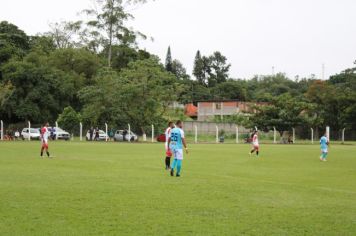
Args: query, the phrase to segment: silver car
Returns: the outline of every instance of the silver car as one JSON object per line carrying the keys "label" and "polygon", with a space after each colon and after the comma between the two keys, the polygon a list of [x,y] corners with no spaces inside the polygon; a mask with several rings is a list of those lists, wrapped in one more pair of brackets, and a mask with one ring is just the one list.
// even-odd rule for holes
{"label": "silver car", "polygon": [[[129,135],[128,131],[121,130],[117,130],[115,133],[114,137],[114,141],[119,141],[123,142],[124,141],[128,141],[130,139],[131,142],[138,141],[138,136],[134,133],[131,131]],[[125,132],[125,136],[124,134]]]}

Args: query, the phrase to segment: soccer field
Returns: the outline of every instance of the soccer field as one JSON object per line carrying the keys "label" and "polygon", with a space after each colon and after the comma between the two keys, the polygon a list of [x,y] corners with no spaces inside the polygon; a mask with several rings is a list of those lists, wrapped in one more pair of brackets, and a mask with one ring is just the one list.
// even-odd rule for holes
{"label": "soccer field", "polygon": [[52,159],[39,159],[40,142],[20,142],[8,143],[2,142],[0,146],[0,235],[243,235],[356,235],[356,146],[333,145],[330,149],[329,162],[322,163],[318,160],[320,148],[316,145],[262,145],[260,159],[248,157],[250,145],[190,145],[190,153],[183,162],[182,178],[171,177],[164,169],[163,145],[155,144],[138,144],[55,142],[50,142],[50,150],[56,157]]}

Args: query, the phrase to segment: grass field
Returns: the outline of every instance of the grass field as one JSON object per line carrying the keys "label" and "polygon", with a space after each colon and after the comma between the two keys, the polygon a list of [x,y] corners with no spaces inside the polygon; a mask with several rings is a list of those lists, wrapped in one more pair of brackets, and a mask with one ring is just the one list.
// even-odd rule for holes
{"label": "grass field", "polygon": [[0,143],[0,235],[356,235],[356,146],[331,145],[329,161],[323,164],[318,160],[319,150],[318,145],[262,145],[260,159],[248,157],[249,145],[190,145],[190,154],[184,159],[182,178],[171,177],[163,168],[162,145],[154,144],[131,144],[60,142],[50,144],[51,151],[56,157],[52,159],[39,159],[39,142],[17,142],[13,143]]}

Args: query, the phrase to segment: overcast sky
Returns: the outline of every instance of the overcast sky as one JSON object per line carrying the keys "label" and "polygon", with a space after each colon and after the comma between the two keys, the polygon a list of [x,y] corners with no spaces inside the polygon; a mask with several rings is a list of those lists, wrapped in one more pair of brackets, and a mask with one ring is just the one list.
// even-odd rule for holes
{"label": "overcast sky", "polygon": [[[250,78],[254,75],[271,74],[274,66],[276,72],[283,72],[292,78],[296,76],[305,77],[314,74],[320,78],[322,73],[322,64],[325,63],[326,76],[337,73],[346,68],[351,67],[356,59],[356,0],[157,0],[132,10],[137,20],[130,23],[138,30],[154,38],[154,41],[140,42],[140,46],[159,56],[164,60],[168,45],[171,45],[173,57],[181,61],[191,74],[195,53],[199,48],[204,55],[212,54],[215,50],[221,51],[232,65],[230,75],[234,78]],[[41,32],[48,31],[48,23],[63,20],[73,20],[78,19],[77,12],[91,5],[91,0],[0,0],[0,20],[6,20],[17,25],[27,33],[32,35]]]}

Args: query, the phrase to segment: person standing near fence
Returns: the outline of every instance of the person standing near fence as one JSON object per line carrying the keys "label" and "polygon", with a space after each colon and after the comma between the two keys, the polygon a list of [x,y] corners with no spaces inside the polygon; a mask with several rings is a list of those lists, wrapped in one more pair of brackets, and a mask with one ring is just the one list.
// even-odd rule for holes
{"label": "person standing near fence", "polygon": [[184,134],[182,121],[177,121],[176,126],[177,127],[173,129],[172,128],[170,137],[168,140],[168,146],[172,152],[174,157],[174,160],[171,166],[171,173],[170,171],[171,176],[174,176],[174,172],[177,168],[176,177],[180,177],[181,170],[182,166],[183,156],[183,147],[185,148],[186,152],[187,153],[188,153],[187,144],[186,146],[185,136]]}
{"label": "person standing near fence", "polygon": [[168,143],[168,141],[170,137],[171,131],[174,127],[174,123],[173,122],[169,122],[168,124],[168,128],[165,131],[165,141],[166,139],[165,146],[165,166],[166,170],[170,170],[170,165],[172,154],[172,153],[169,148]]}
{"label": "person standing near fence", "polygon": [[258,132],[256,129],[252,135],[252,149],[249,154],[250,154],[251,157],[252,153],[256,152],[256,155],[258,158],[259,154],[259,145],[258,136]]}
{"label": "person standing near fence", "polygon": [[325,134],[321,137],[320,141],[321,151],[320,161],[327,161],[328,151],[329,142],[326,134]]}

